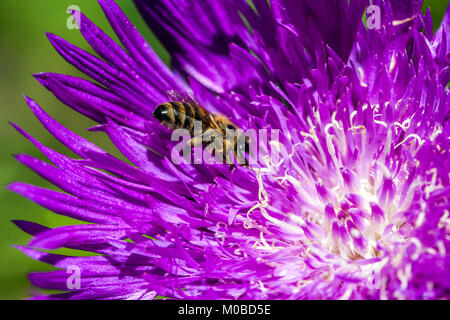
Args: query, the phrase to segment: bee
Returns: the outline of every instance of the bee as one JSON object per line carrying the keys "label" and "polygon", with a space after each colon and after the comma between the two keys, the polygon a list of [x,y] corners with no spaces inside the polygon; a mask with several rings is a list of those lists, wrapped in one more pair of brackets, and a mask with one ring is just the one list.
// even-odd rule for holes
{"label": "bee", "polygon": [[[249,137],[245,137],[244,143],[240,142],[241,137],[244,138],[240,129],[227,117],[223,115],[211,113],[197,103],[194,99],[183,96],[175,92],[169,92],[168,94],[171,101],[158,105],[153,113],[154,118],[169,129],[187,129],[193,138],[188,142],[193,146],[203,145],[204,140],[212,142],[207,147],[214,152],[219,152],[223,154],[224,163],[232,163],[229,152],[231,149],[236,159],[239,152],[248,152]],[[202,126],[200,134],[194,130],[194,125],[195,121],[200,121]],[[234,135],[227,135],[227,131],[237,133]],[[224,143],[216,143],[216,140],[222,142]],[[222,140],[218,140],[219,136]]]}

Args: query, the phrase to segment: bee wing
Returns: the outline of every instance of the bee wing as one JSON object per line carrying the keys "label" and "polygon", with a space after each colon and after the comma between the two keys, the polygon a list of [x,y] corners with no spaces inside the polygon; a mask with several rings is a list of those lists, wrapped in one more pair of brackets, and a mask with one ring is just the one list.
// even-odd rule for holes
{"label": "bee wing", "polygon": [[199,105],[197,101],[194,98],[191,93],[184,93],[174,90],[170,90],[165,93],[170,101],[179,101],[193,105],[197,106]]}

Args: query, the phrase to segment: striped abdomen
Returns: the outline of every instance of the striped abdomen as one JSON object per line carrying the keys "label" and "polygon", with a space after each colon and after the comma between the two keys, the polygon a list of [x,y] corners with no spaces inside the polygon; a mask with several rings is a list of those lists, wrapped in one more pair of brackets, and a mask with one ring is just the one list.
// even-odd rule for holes
{"label": "striped abdomen", "polygon": [[153,116],[163,125],[171,129],[179,129],[183,128],[187,130],[192,134],[194,130],[194,121],[201,121],[203,129],[210,127],[213,120],[212,115],[200,106],[178,101],[172,101],[159,105],[153,113]]}

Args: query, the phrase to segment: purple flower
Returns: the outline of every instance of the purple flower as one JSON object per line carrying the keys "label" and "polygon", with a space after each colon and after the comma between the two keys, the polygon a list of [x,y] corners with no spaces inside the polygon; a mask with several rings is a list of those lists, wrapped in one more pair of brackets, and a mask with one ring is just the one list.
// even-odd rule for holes
{"label": "purple flower", "polygon": [[[65,291],[60,294],[34,297],[40,299],[151,299],[159,296],[182,299],[450,299],[449,134],[449,89],[450,74],[449,9],[438,31],[433,34],[431,16],[420,12],[421,1],[371,1],[379,10],[379,28],[367,28],[361,20],[367,1],[337,1],[253,0],[254,8],[244,0],[212,1],[135,0],[137,6],[172,57],[172,68],[166,67],[112,0],[99,1],[122,46],[117,44],[81,14],[80,31],[99,56],[93,56],[51,33],[47,36],[61,56],[96,82],[54,73],[38,73],[35,78],[65,104],[99,123],[92,130],[106,133],[129,162],[121,161],[69,130],[48,115],[36,102],[26,97],[27,104],[44,127],[79,157],[75,160],[46,147],[16,125],[12,125],[46,156],[51,164],[25,154],[15,158],[58,187],[62,192],[16,182],[8,188],[55,212],[87,223],[51,229],[25,220],[14,222],[33,237],[27,246],[16,246],[30,257],[54,265],[58,271],[32,273],[29,280],[37,287]],[[167,101],[166,91],[190,92],[208,111],[225,115],[242,129],[280,129],[279,143],[269,143],[268,149],[280,152],[279,160],[265,156],[258,166],[231,166],[214,164],[174,164],[171,160],[171,131],[160,125],[151,115],[156,106]],[[47,252],[62,247],[90,252],[89,256],[65,256]]]}

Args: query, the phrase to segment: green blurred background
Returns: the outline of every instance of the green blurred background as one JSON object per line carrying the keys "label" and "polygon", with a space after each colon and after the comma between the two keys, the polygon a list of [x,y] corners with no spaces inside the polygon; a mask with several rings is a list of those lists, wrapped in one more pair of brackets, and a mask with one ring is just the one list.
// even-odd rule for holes
{"label": "green blurred background", "polygon": [[[88,17],[109,34],[114,35],[100,8],[95,0],[0,0],[0,104],[0,140],[2,151],[0,155],[0,236],[0,299],[22,299],[28,297],[33,291],[27,280],[26,274],[31,271],[50,270],[49,266],[32,260],[10,246],[14,244],[26,244],[30,237],[12,224],[11,219],[28,220],[52,227],[79,222],[56,215],[5,189],[6,185],[14,181],[23,181],[52,189],[52,186],[13,159],[12,154],[25,153],[42,158],[33,146],[8,125],[9,121],[15,122],[49,147],[68,155],[72,155],[44,130],[26,106],[21,95],[26,94],[34,99],[52,116],[73,131],[80,134],[114,154],[119,155],[104,134],[87,132],[83,129],[95,124],[66,107],[36,82],[30,74],[44,71],[83,76],[60,57],[50,45],[45,36],[45,32],[55,33],[86,50],[92,52],[77,30],[69,30],[66,26],[68,15],[66,11],[69,5],[77,5]],[[115,0],[167,64],[170,58],[142,20],[131,0]],[[448,2],[444,0],[425,0],[424,7],[430,7],[436,28],[442,17]]]}

